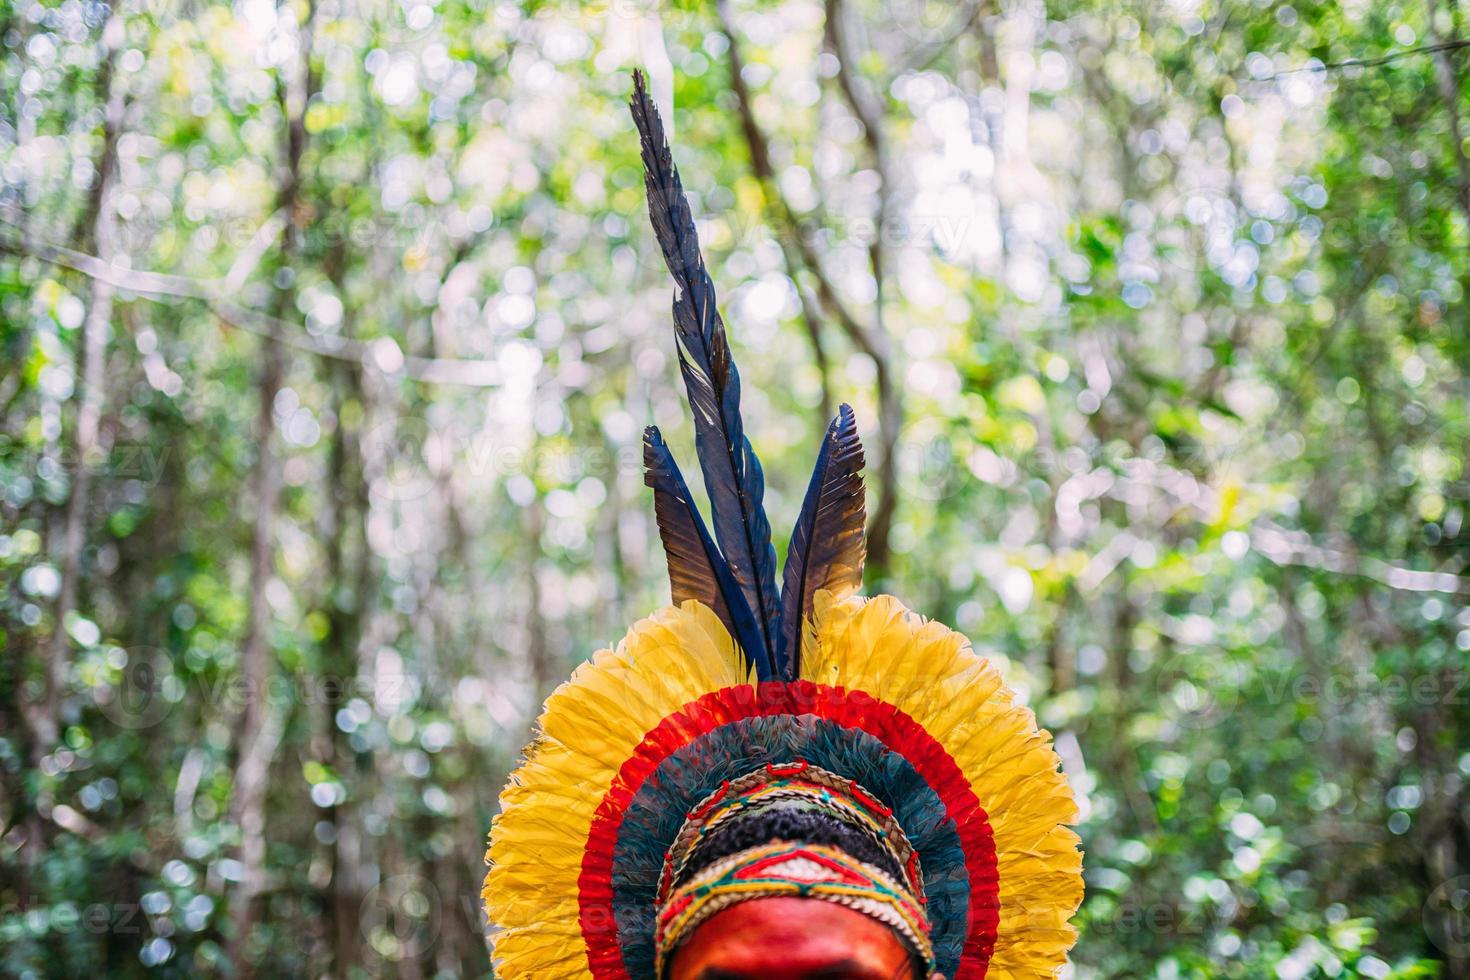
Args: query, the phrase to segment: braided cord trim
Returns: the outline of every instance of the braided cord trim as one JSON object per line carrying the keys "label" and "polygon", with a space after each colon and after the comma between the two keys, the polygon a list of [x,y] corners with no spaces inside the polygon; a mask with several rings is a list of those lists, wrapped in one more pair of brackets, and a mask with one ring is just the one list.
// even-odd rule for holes
{"label": "braided cord trim", "polygon": [[666,858],[658,889],[659,902],[666,902],[673,882],[679,877],[698,843],[732,819],[752,815],[770,807],[788,805],[826,811],[862,833],[893,857],[908,879],[905,887],[924,904],[923,876],[917,856],[891,809],[880,803],[861,786],[803,760],[781,765],[771,764],[725,784],[690,811]]}
{"label": "braided cord trim", "polygon": [[659,909],[656,936],[656,974],[661,977],[670,957],[697,927],[720,911],[752,899],[788,896],[818,899],[851,908],[892,928],[925,963],[927,973],[934,970],[934,956],[930,937],[931,927],[919,902],[907,888],[882,871],[834,847],[778,841],[741,851],[711,865],[673,892]]}

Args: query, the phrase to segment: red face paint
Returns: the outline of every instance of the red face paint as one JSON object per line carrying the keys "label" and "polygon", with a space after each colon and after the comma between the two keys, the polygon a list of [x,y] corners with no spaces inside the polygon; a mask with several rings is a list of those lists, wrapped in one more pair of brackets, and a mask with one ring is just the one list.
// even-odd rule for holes
{"label": "red face paint", "polygon": [[790,897],[774,897],[745,901],[719,912],[695,929],[674,955],[669,971],[670,980],[912,980],[917,976],[909,950],[891,929],[867,915],[828,901]]}

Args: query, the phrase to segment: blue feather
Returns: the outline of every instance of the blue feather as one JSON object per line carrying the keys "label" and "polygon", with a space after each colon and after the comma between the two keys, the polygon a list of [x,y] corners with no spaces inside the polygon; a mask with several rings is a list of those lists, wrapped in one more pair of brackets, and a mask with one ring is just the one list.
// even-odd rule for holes
{"label": "blue feather", "polygon": [[783,576],[782,626],[775,665],[784,678],[795,680],[799,675],[802,626],[811,615],[813,596],[821,588],[845,595],[860,589],[865,555],[865,512],[864,485],[861,475],[864,455],[852,409],[844,403],[828,427],[789,546]]}
{"label": "blue feather", "polygon": [[642,73],[635,72],[631,110],[639,132],[651,223],[676,286],[673,306],[678,356],[695,423],[696,448],[710,501],[716,541],[756,621],[767,657],[774,664],[781,628],[781,606],[776,580],[776,561],[769,523],[763,508],[764,481],[761,466],[743,430],[740,409],[740,382],[716,302],[714,286],[701,255],[695,226],[656,106],[648,95]]}
{"label": "blue feather", "polygon": [[714,610],[763,680],[774,679],[771,663],[760,631],[743,594],[709,534],[674,458],[657,428],[650,425],[644,432],[645,483],[654,490],[656,520],[667,557],[673,601],[678,604],[688,599],[698,600]]}

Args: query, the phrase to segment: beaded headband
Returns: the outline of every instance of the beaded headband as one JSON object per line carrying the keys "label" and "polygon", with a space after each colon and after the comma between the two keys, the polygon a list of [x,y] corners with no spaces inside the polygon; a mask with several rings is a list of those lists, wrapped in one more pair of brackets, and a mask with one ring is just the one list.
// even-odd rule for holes
{"label": "beaded headband", "polygon": [[774,842],[742,851],[716,862],[675,890],[660,909],[656,929],[656,976],[662,977],[671,957],[697,927],[722,910],[752,899],[790,896],[822,900],[853,909],[890,927],[925,964],[925,977],[934,971],[930,924],[912,892],[880,869],[861,861],[839,849],[823,845]]}
{"label": "beaded headband", "polygon": [[924,884],[918,856],[891,810],[856,782],[801,760],[786,764],[770,763],[738,779],[728,780],[691,810],[667,854],[659,881],[658,900],[665,903],[674,882],[680,879],[694,851],[702,842],[736,822],[777,809],[817,811],[824,813],[869,838],[876,847],[891,857],[895,866],[903,870],[906,888],[924,904]]}

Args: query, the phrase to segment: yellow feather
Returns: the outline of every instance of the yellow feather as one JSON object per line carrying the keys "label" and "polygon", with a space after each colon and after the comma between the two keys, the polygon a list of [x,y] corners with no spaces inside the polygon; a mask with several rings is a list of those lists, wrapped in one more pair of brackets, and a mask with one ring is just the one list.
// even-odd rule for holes
{"label": "yellow feather", "polygon": [[[990,818],[998,854],[1001,900],[998,935],[989,975],[999,978],[1052,978],[1076,937],[1069,920],[1083,897],[1078,837],[1065,825],[1075,819],[1076,807],[1047,733],[1038,729],[1032,711],[1016,703],[992,664],[975,655],[962,635],[915,615],[893,597],[841,598],[819,591],[812,620],[804,624],[802,669],[805,679],[865,692],[906,712],[942,744],[966,776]],[[501,794],[501,812],[492,825],[483,898],[493,926],[498,977],[555,980],[590,977],[578,919],[578,877],[592,819],[615,774],[648,732],[668,715],[709,692],[755,681],[714,612],[692,600],[636,623],[615,649],[599,651],[548,699],[524,762]]]}
{"label": "yellow feather", "polygon": [[600,650],[548,698],[538,723],[539,734],[526,749],[526,759],[500,795],[501,812],[492,823],[487,860],[490,865],[482,893],[488,917],[495,928],[493,947],[498,976],[508,980],[557,980],[590,977],[578,917],[578,877],[593,816],[617,772],[649,730],[684,705],[712,691],[753,681],[717,615],[701,604],[691,601],[663,610],[633,626],[615,650]]}
{"label": "yellow feather", "polygon": [[806,679],[863,691],[904,711],[942,744],[968,779],[977,798],[989,816],[996,843],[1001,907],[996,944],[988,976],[999,978],[1054,978],[1077,936],[1069,921],[1082,900],[1081,855],[1076,834],[1065,825],[1076,820],[1076,805],[1047,733],[1038,729],[1033,712],[1015,702],[993,665],[978,657],[960,634],[916,616],[891,596],[839,599],[827,593],[817,593],[813,622],[807,625],[802,667]]}

